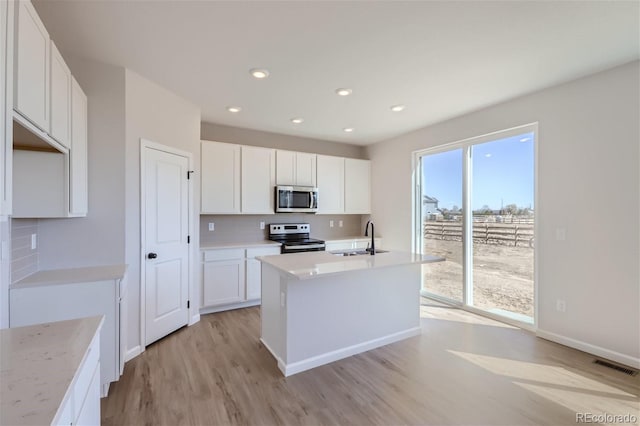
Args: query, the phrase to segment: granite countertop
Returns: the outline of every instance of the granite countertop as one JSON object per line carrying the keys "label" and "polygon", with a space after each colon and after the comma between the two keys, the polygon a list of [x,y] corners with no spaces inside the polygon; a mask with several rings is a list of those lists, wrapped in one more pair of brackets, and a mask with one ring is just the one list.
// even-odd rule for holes
{"label": "granite countertop", "polygon": [[436,256],[397,251],[391,251],[383,253],[379,253],[374,256],[369,255],[347,256],[339,256],[326,251],[294,253],[284,255],[262,256],[257,259],[276,268],[290,277],[303,280],[326,275],[346,273],[348,272],[404,265],[428,263],[444,261],[445,258]]}
{"label": "granite countertop", "polygon": [[206,242],[200,244],[200,250],[215,249],[240,248],[274,247],[278,247],[282,244],[280,243],[268,240],[261,240],[255,241],[242,241],[226,242],[222,241],[216,242]]}
{"label": "granite countertop", "polygon": [[[360,235],[356,236],[338,237],[328,238],[324,238],[325,242],[345,242],[357,240],[365,240],[370,241],[371,237],[363,236],[364,235]],[[382,239],[382,236],[377,235],[376,234],[375,239]]]}
{"label": "granite countertop", "polygon": [[89,267],[48,270],[39,271],[11,285],[10,288],[20,288],[33,287],[47,285],[55,285],[71,283],[88,282],[95,282],[114,279],[120,279],[124,277],[128,265],[120,264],[118,265],[97,266]]}
{"label": "granite countertop", "polygon": [[71,385],[82,364],[88,348],[103,322],[102,316],[34,325],[0,330],[0,425],[51,424],[56,418],[58,410],[65,399]]}

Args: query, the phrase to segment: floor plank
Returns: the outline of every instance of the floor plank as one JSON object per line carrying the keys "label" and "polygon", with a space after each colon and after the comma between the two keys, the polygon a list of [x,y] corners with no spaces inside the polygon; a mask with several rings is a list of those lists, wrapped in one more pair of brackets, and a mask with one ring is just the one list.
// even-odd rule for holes
{"label": "floor plank", "polygon": [[633,377],[593,364],[591,355],[537,338],[529,332],[463,311],[423,299],[422,314],[422,335],[285,378],[280,373],[272,356],[259,342],[260,307],[203,315],[199,324],[180,330],[148,347],[144,353],[127,363],[121,380],[112,384],[108,398],[102,399],[102,425],[109,425],[382,425],[412,424],[517,425],[576,425],[576,413],[631,415],[640,418],[640,376]]}

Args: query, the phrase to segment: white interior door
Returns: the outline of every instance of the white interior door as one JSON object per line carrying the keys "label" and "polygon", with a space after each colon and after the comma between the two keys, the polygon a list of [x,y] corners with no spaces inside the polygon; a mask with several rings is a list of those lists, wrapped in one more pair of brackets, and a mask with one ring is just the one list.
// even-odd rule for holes
{"label": "white interior door", "polygon": [[163,337],[188,323],[189,248],[188,244],[189,224],[189,193],[187,175],[189,164],[189,158],[146,146],[143,150],[144,159],[143,192],[144,213],[145,283],[145,346]]}

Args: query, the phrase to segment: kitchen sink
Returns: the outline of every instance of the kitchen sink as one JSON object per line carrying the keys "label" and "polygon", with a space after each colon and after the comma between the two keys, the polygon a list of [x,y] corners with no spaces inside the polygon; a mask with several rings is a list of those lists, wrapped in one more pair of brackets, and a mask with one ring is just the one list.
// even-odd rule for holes
{"label": "kitchen sink", "polygon": [[[338,251],[331,251],[330,253],[335,255],[338,256],[351,256],[370,255],[370,252],[366,250],[340,250]],[[377,254],[382,253],[386,253],[389,251],[385,250],[376,249],[375,253]]]}

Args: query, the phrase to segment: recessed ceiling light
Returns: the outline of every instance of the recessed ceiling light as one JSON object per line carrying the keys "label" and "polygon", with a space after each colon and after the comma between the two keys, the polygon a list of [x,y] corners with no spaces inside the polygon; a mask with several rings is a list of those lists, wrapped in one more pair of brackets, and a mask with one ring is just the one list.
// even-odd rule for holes
{"label": "recessed ceiling light", "polygon": [[241,111],[242,109],[241,107],[235,106],[229,106],[225,109],[228,109],[226,110],[233,113],[237,113]]}
{"label": "recessed ceiling light", "polygon": [[520,139],[520,142],[526,142],[530,140],[531,139],[527,137],[525,138]]}
{"label": "recessed ceiling light", "polygon": [[394,105],[390,107],[391,111],[396,112],[400,112],[404,110],[405,109],[405,105],[401,104],[397,104],[399,105]]}
{"label": "recessed ceiling light", "polygon": [[259,79],[264,79],[268,77],[270,72],[266,69],[265,69],[254,68],[250,70],[250,73],[254,78]]}
{"label": "recessed ceiling light", "polygon": [[489,153],[485,154],[486,159],[487,158],[489,158],[493,155],[490,153]]}
{"label": "recessed ceiling light", "polygon": [[292,118],[290,121],[295,124],[300,124],[305,120],[302,118]]}
{"label": "recessed ceiling light", "polygon": [[346,127],[348,128],[343,128],[343,131],[347,133],[350,133],[354,131],[354,128]]}
{"label": "recessed ceiling light", "polygon": [[335,90],[335,93],[340,96],[347,96],[351,94],[352,94],[352,89],[344,88],[339,88]]}

